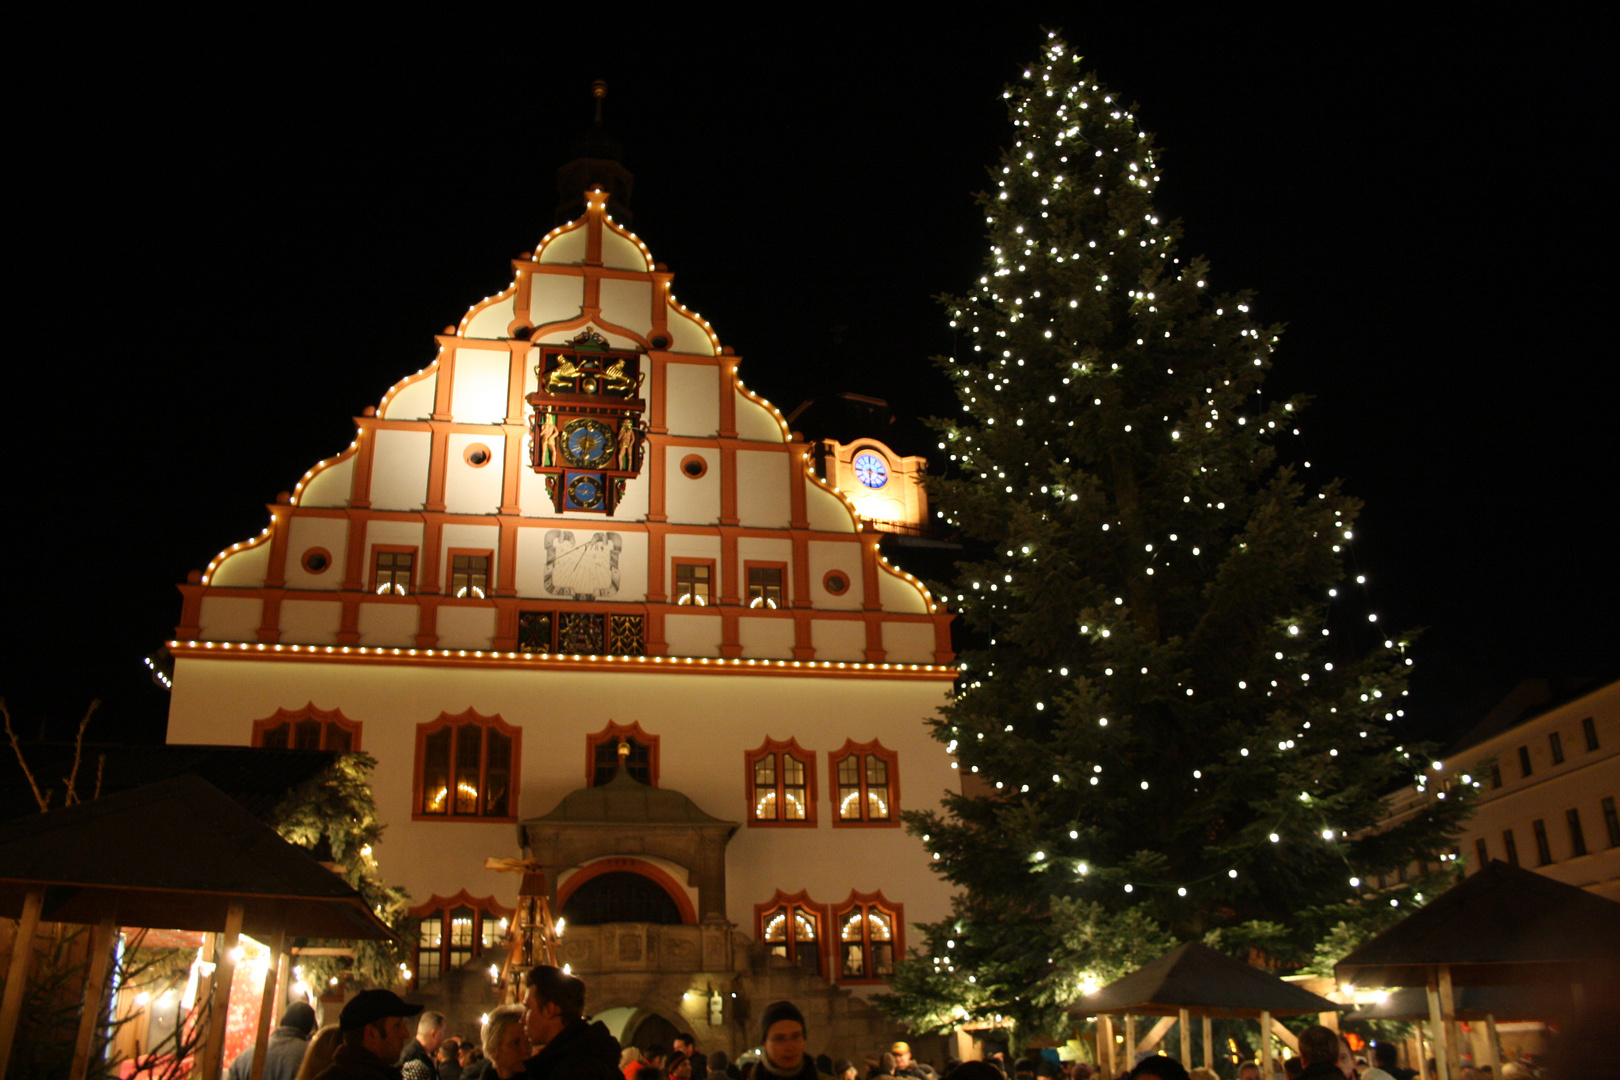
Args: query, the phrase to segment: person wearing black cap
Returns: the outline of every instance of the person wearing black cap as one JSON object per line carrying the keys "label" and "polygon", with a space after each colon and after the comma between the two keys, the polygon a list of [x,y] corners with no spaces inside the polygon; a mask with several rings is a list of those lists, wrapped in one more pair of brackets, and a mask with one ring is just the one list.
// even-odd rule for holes
{"label": "person wearing black cap", "polygon": [[578,978],[553,966],[541,965],[530,969],[525,975],[524,1020],[526,1033],[533,1045],[542,1049],[525,1063],[525,1077],[529,1080],[624,1080],[619,1067],[620,1045],[603,1023],[584,1020],[585,985]]}
{"label": "person wearing black cap", "polygon": [[803,1015],[793,1003],[783,1000],[767,1005],[761,1016],[761,1043],[763,1055],[751,1073],[751,1080],[832,1080],[817,1069],[814,1061],[805,1055],[806,1028]]}
{"label": "person wearing black cap", "polygon": [[422,1013],[423,1005],[406,1003],[390,990],[373,989],[360,992],[344,1006],[339,1019],[343,1042],[334,1055],[332,1063],[315,1080],[400,1080],[400,1070],[393,1064],[412,1035],[404,1020]]}
{"label": "person wearing black cap", "polygon": [[[280,1024],[269,1033],[262,1080],[294,1080],[307,1049],[309,1036],[315,1027],[315,1014],[313,1008],[305,1002],[295,1002],[288,1007],[281,1017]],[[231,1064],[228,1074],[229,1080],[250,1080],[255,1047],[250,1045]]]}

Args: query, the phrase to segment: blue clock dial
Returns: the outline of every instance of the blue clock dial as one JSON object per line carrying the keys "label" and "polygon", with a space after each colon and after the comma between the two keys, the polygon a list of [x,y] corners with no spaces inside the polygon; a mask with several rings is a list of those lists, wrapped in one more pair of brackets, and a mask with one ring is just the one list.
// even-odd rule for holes
{"label": "blue clock dial", "polygon": [[613,430],[598,419],[582,418],[568,422],[562,428],[562,456],[568,465],[592,467],[604,464],[616,448]]}
{"label": "blue clock dial", "polygon": [[873,452],[862,452],[854,458],[853,465],[856,477],[865,486],[871,489],[879,489],[887,483],[888,471],[885,461]]}

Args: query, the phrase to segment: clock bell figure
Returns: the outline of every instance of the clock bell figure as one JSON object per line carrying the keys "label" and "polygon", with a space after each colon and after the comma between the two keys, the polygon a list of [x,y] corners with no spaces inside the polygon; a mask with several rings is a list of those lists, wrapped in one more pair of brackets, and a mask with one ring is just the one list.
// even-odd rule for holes
{"label": "clock bell figure", "polygon": [[641,421],[647,403],[639,396],[644,374],[640,369],[640,354],[609,349],[607,341],[595,332],[587,332],[565,345],[542,345],[536,370],[538,389],[526,397],[531,409],[531,467],[545,477],[547,491],[557,511],[582,511],[612,515],[623,495],[627,481],[639,474],[644,454],[645,428]]}

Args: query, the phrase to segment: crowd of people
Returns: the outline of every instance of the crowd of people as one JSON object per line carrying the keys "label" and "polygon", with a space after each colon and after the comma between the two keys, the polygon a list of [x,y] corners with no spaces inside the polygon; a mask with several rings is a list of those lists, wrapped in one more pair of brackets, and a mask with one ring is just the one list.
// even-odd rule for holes
{"label": "crowd of people", "polygon": [[[363,990],[343,1007],[337,1023],[315,1030],[315,1011],[304,1002],[290,1005],[269,1037],[262,1080],[942,1080],[932,1067],[915,1059],[907,1042],[895,1042],[884,1052],[860,1063],[807,1054],[808,1027],[801,1011],[790,1001],[776,1001],[761,1011],[758,1048],[732,1061],[723,1050],[704,1056],[692,1035],[677,1034],[669,1046],[623,1047],[603,1024],[584,1014],[585,990],[582,980],[555,967],[539,966],[526,972],[523,1003],[497,1006],[486,1017],[478,1040],[450,1035],[444,1017],[385,990]],[[1432,1061],[1425,1076],[1398,1066],[1394,1044],[1373,1043],[1372,1063],[1355,1057],[1339,1032],[1315,1025],[1299,1034],[1299,1054],[1284,1061],[1284,1077],[1262,1078],[1258,1063],[1242,1064],[1237,1080],[1435,1080]],[[1110,1080],[1084,1062],[1064,1063],[1037,1055],[1009,1063],[997,1052],[982,1061],[945,1061],[943,1080]],[[1210,1068],[1187,1069],[1172,1056],[1145,1053],[1117,1080],[1218,1080]],[[227,1080],[252,1080],[253,1049],[234,1060]],[[1503,1068],[1501,1080],[1534,1080],[1531,1071],[1516,1063]],[[1490,1067],[1465,1068],[1458,1080],[1498,1080]]]}

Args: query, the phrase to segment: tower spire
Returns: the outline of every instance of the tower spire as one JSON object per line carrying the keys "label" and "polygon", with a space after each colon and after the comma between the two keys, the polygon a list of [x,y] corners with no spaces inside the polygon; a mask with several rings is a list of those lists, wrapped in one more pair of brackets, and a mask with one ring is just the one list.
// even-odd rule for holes
{"label": "tower spire", "polygon": [[556,210],[556,223],[560,224],[577,219],[584,211],[584,194],[592,185],[599,185],[609,194],[608,211],[615,219],[628,224],[632,219],[629,202],[633,186],[633,175],[622,164],[623,145],[608,134],[603,124],[602,114],[607,85],[603,79],[595,79],[590,90],[594,101],[594,117],[591,127],[575,146],[570,160],[557,170],[558,203]]}

